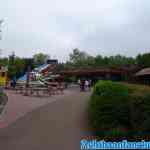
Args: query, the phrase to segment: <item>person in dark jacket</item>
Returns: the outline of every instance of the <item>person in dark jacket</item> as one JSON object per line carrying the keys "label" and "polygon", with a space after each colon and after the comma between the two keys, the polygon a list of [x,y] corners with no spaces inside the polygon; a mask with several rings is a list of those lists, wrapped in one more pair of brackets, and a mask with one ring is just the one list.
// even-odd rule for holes
{"label": "person in dark jacket", "polygon": [[83,91],[85,91],[85,80],[81,80],[80,90]]}

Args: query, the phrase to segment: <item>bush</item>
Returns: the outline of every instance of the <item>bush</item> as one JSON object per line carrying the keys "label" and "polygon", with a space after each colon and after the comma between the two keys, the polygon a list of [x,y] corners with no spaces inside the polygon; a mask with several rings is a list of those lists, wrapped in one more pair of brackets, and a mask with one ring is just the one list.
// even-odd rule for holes
{"label": "bush", "polygon": [[128,139],[136,139],[137,136],[145,135],[145,133],[150,136],[150,88],[146,88],[146,92],[142,92],[145,87],[134,85],[122,83],[116,83],[109,81],[99,81],[95,86],[90,100],[89,103],[89,110],[88,108],[89,116],[89,122],[90,126],[96,135],[103,138],[105,137],[109,137],[109,139],[127,138]]}
{"label": "bush", "polygon": [[139,136],[148,136],[146,137],[150,136],[150,93],[143,93],[143,95],[133,95],[135,96],[131,95],[130,98],[130,111],[131,127],[132,127],[131,134],[134,134],[132,135],[136,137]]}
{"label": "bush", "polygon": [[124,85],[120,83],[115,83],[111,81],[100,81],[95,85],[94,90],[94,94],[101,96],[109,97],[114,96],[119,96],[123,97],[128,95],[128,88]]}

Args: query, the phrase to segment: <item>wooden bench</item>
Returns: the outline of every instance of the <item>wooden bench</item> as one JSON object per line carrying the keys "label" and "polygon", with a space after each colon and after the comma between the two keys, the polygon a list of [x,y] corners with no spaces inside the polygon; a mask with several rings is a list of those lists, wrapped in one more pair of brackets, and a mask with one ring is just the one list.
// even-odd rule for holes
{"label": "wooden bench", "polygon": [[16,93],[23,94],[25,96],[35,95],[36,93],[36,96],[40,96],[41,94],[46,95],[50,95],[48,96],[54,95],[61,94],[65,93],[62,91],[64,91],[64,87],[63,85],[55,84],[51,84],[47,86],[41,86],[43,87],[30,85],[27,89],[25,86],[17,85],[15,89]]}
{"label": "wooden bench", "polygon": [[19,94],[17,93],[22,94],[23,94],[24,87],[22,86],[17,86],[17,88],[16,86],[14,90],[16,91],[16,94]]}
{"label": "wooden bench", "polygon": [[40,96],[42,91],[42,94],[44,94],[48,93],[48,88],[43,87],[39,88],[41,87],[28,87],[30,88],[25,88],[25,90],[24,95],[27,96],[34,95],[36,92],[36,96]]}
{"label": "wooden bench", "polygon": [[52,83],[54,82],[50,82],[49,84],[48,82],[48,87],[51,88],[51,93],[55,95],[58,94],[63,94],[64,93],[64,89],[65,89],[64,85],[62,82],[61,84],[56,82]]}

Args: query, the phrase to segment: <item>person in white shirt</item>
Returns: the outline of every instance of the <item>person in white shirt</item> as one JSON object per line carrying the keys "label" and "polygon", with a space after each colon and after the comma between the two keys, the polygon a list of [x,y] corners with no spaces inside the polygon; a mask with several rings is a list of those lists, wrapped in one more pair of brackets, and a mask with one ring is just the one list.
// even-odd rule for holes
{"label": "person in white shirt", "polygon": [[85,82],[85,89],[88,90],[89,88],[89,81],[87,79]]}
{"label": "person in white shirt", "polygon": [[80,78],[78,81],[78,85],[82,84],[81,83]]}

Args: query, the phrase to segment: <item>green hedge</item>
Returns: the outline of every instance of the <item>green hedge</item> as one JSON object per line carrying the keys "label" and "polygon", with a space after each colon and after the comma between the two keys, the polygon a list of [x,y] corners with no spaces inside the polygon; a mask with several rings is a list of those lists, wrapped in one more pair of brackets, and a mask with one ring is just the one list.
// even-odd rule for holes
{"label": "green hedge", "polygon": [[88,111],[89,113],[89,124],[91,128],[97,136],[103,138],[107,137],[107,139],[124,139],[124,138],[136,140],[135,139],[139,138],[139,136],[149,136],[150,134],[150,88],[122,83],[118,83],[109,81],[99,81],[95,86],[90,100],[89,103],[89,107]]}

